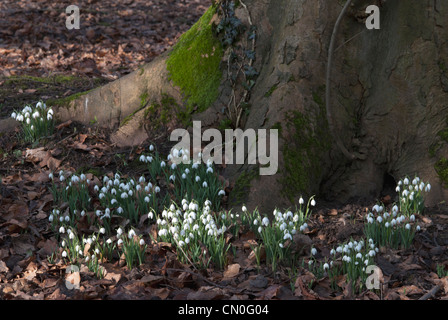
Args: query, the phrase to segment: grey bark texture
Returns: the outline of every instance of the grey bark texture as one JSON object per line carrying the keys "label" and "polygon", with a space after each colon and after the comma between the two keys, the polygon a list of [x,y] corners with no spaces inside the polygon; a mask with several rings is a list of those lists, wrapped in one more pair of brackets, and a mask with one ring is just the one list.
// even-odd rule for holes
{"label": "grey bark texture", "polygon": [[[342,20],[336,37],[331,74],[331,109],[334,128],[330,129],[325,119],[325,91],[328,51],[333,28],[344,4],[339,1],[317,0],[245,0],[252,22],[257,27],[256,58],[253,65],[260,73],[250,95],[250,113],[242,120],[243,128],[271,128],[280,125],[282,138],[279,142],[280,170],[276,175],[258,177],[250,181],[250,191],[243,200],[249,209],[257,207],[269,213],[274,207],[287,207],[297,203],[298,197],[315,194],[328,200],[344,202],[361,198],[374,200],[384,188],[384,179],[387,174],[397,180],[406,175],[417,175],[433,187],[426,200],[429,206],[448,199],[448,193],[436,168],[439,161],[447,157],[448,146],[439,133],[448,127],[448,1],[434,0],[353,1]],[[138,109],[138,98],[141,86],[155,94],[168,91],[181,102],[179,91],[169,83],[163,62],[162,58],[144,67],[144,76],[131,75],[82,97],[75,104],[81,106],[89,96],[91,108],[100,108],[106,100],[109,110],[101,120],[103,124],[115,125],[125,116]],[[192,118],[206,121],[208,126],[217,126],[229,97],[229,88],[223,83],[220,96],[212,106],[202,114],[195,114]],[[370,3],[381,7],[380,30],[367,30],[365,23],[365,9]],[[246,166],[233,165],[226,168],[224,175],[236,182]],[[347,159],[337,146],[334,137],[335,132],[349,152],[357,154],[356,160]],[[307,120],[307,131],[301,132],[301,125],[294,125],[293,114]],[[319,147],[302,145],[297,133],[311,136],[306,141],[315,143]],[[246,11],[239,7],[237,14],[247,25]],[[293,154],[298,154],[297,162],[301,162],[295,173]],[[68,113],[66,117],[90,118],[77,113]],[[126,134],[134,137],[131,124]],[[320,147],[319,139],[327,139]]]}

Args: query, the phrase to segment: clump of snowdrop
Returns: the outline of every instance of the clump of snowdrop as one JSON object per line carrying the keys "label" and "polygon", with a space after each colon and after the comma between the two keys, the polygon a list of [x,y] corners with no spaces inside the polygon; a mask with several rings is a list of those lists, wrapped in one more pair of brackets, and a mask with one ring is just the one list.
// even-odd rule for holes
{"label": "clump of snowdrop", "polygon": [[308,268],[317,278],[328,276],[331,283],[332,288],[336,288],[336,280],[342,275],[346,275],[347,282],[352,284],[352,288],[360,290],[364,287],[368,275],[366,272],[366,267],[374,264],[375,257],[379,250],[373,239],[361,239],[357,241],[351,238],[350,240],[342,243],[331,249],[329,257],[325,257],[324,261],[317,261],[312,251],[309,259]]}
{"label": "clump of snowdrop", "polygon": [[53,110],[51,108],[47,108],[46,104],[39,100],[35,107],[26,106],[20,111],[14,111],[11,115],[12,118],[21,123],[22,130],[25,141],[30,142],[34,142],[38,140],[43,137],[49,136],[53,134],[54,128],[54,122],[53,118],[54,114]]}
{"label": "clump of snowdrop", "polygon": [[382,205],[375,205],[369,213],[365,216],[366,221],[364,227],[364,233],[367,237],[372,239],[380,246],[388,246],[396,249],[400,247],[404,248],[408,248],[411,244],[414,238],[415,234],[420,228],[415,222],[415,215],[408,216],[400,212],[399,211],[398,206],[394,205],[390,212],[386,211]]}
{"label": "clump of snowdrop", "polygon": [[147,246],[143,238],[137,235],[134,229],[130,228],[126,234],[121,228],[117,228],[117,236],[118,240],[117,243],[118,248],[124,255],[126,263],[129,269],[132,269],[135,265],[140,265],[144,262],[146,253]]}
{"label": "clump of snowdrop", "polygon": [[399,201],[400,211],[407,216],[414,214],[415,215],[422,213],[424,209],[424,193],[429,193],[431,189],[431,184],[423,182],[420,178],[416,176],[412,179],[407,176],[401,180],[397,184],[396,191],[399,195]]}
{"label": "clump of snowdrop", "polygon": [[304,232],[308,226],[306,222],[311,212],[310,205],[315,206],[315,200],[310,198],[305,208],[302,197],[299,203],[300,206],[294,213],[289,210],[282,212],[276,208],[273,212],[273,216],[270,220],[267,216],[261,218],[260,214],[254,218],[252,225],[256,232],[260,237],[265,248],[267,263],[271,265],[272,269],[276,270],[278,263],[287,258],[290,258],[292,249],[290,245],[292,242],[294,234],[298,232]]}
{"label": "clump of snowdrop", "polygon": [[180,149],[181,150],[174,149],[164,160],[154,148],[149,148],[150,153],[141,155],[139,160],[147,165],[150,175],[154,180],[158,177],[165,177],[167,183],[171,188],[175,200],[178,202],[185,198],[189,201],[195,200],[202,205],[207,198],[214,204],[212,209],[217,210],[220,206],[221,200],[225,193],[222,182],[217,174],[212,162],[203,163],[199,160],[194,161],[190,160],[190,155],[188,150]]}
{"label": "clump of snowdrop", "polygon": [[177,249],[177,254],[180,261],[184,263],[192,263],[201,268],[207,268],[212,261],[219,268],[224,268],[226,261],[226,253],[230,246],[226,241],[224,234],[227,230],[226,225],[219,225],[215,216],[211,210],[212,203],[207,199],[200,208],[196,201],[189,201],[183,198],[180,205],[173,203],[163,211],[161,215],[157,220],[159,240],[172,243]]}

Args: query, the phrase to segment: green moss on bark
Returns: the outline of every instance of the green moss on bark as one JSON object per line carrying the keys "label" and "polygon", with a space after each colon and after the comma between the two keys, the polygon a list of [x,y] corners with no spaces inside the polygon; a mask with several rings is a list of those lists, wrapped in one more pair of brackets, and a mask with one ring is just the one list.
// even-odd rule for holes
{"label": "green moss on bark", "polygon": [[435,165],[435,169],[441,181],[442,181],[445,188],[448,188],[448,159],[444,158],[441,158]]}
{"label": "green moss on bark", "polygon": [[291,202],[297,195],[315,193],[319,190],[314,190],[315,181],[321,179],[322,173],[322,158],[331,147],[330,138],[326,117],[325,108],[322,97],[322,87],[317,92],[313,93],[313,99],[319,107],[319,109],[315,116],[308,114],[304,114],[298,111],[292,111],[287,116],[288,122],[285,123],[286,131],[290,133],[283,148],[284,166],[284,171],[280,179],[283,188],[282,192]]}
{"label": "green moss on bark", "polygon": [[184,95],[187,109],[187,112],[192,112],[196,106],[199,112],[206,110],[217,98],[219,93],[218,89],[221,81],[222,73],[220,69],[220,63],[223,55],[223,51],[221,43],[213,33],[211,20],[216,11],[216,6],[211,6],[205,14],[201,17],[199,21],[180,37],[167,60],[167,69],[170,74],[170,79],[174,85],[180,87]]}

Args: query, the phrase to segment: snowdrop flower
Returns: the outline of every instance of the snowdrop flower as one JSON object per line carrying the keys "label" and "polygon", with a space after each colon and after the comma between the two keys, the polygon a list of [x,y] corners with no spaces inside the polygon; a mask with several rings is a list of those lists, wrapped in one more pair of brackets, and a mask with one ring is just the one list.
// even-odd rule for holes
{"label": "snowdrop flower", "polygon": [[66,243],[64,239],[61,243],[61,246],[64,247],[66,246]]}
{"label": "snowdrop flower", "polygon": [[312,199],[310,204],[312,205],[310,206],[315,206],[316,205],[316,201],[313,199]]}
{"label": "snowdrop flower", "polygon": [[218,196],[224,196],[225,195],[225,191],[224,190],[220,190],[218,193]]}
{"label": "snowdrop flower", "polygon": [[314,257],[317,253],[317,250],[314,248],[311,249],[311,253]]}
{"label": "snowdrop flower", "polygon": [[283,239],[285,240],[288,239],[292,240],[293,239],[290,233],[287,233],[285,234]]}
{"label": "snowdrop flower", "polygon": [[162,229],[160,230],[159,231],[159,235],[162,236],[166,236],[168,232],[166,229]]}
{"label": "snowdrop flower", "polygon": [[415,221],[415,216],[413,213],[410,217],[410,221],[413,222]]}
{"label": "snowdrop flower", "polygon": [[67,257],[67,252],[64,250],[62,253],[62,257],[65,258]]}
{"label": "snowdrop flower", "polygon": [[386,222],[385,225],[386,228],[389,228],[390,225],[389,222]]}
{"label": "snowdrop flower", "polygon": [[258,229],[258,232],[261,233],[262,232],[262,228],[261,225]]}
{"label": "snowdrop flower", "polygon": [[395,190],[398,194],[400,191],[400,186],[397,186],[395,189]]}
{"label": "snowdrop flower", "polygon": [[369,224],[373,223],[374,221],[375,220],[371,217],[367,217],[369,218],[367,220]]}
{"label": "snowdrop flower", "polygon": [[65,233],[65,229],[62,225],[59,229],[59,233],[64,234]]}
{"label": "snowdrop flower", "polygon": [[298,229],[302,232],[305,231],[308,226],[307,223],[305,223]]}
{"label": "snowdrop flower", "polygon": [[141,155],[139,159],[140,162],[146,162],[146,158],[145,155]]}
{"label": "snowdrop flower", "polygon": [[139,244],[141,246],[145,245],[145,243],[144,239],[140,239]]}
{"label": "snowdrop flower", "polygon": [[409,183],[409,179],[407,178],[406,177],[403,181],[404,185],[408,185]]}
{"label": "snowdrop flower", "polygon": [[383,220],[381,216],[378,216],[377,219],[378,222],[381,223],[382,223]]}
{"label": "snowdrop flower", "polygon": [[120,226],[117,230],[117,236],[121,236],[123,232]]}
{"label": "snowdrop flower", "polygon": [[329,265],[330,264],[326,263],[323,265],[323,269],[325,270],[329,269]]}
{"label": "snowdrop flower", "polygon": [[247,212],[247,207],[243,205],[242,208],[242,212]]}
{"label": "snowdrop flower", "polygon": [[152,144],[149,146],[149,150],[152,151],[154,150],[154,146]]}
{"label": "snowdrop flower", "polygon": [[405,226],[406,229],[409,230],[410,230],[411,227],[409,223],[408,222]]}
{"label": "snowdrop flower", "polygon": [[166,166],[166,163],[163,161],[161,161],[160,166],[162,168]]}
{"label": "snowdrop flower", "polygon": [[199,182],[200,181],[200,177],[198,176],[196,176],[195,179],[196,182]]}
{"label": "snowdrop flower", "polygon": [[408,190],[404,190],[402,194],[405,198],[406,197],[409,195],[409,191]]}
{"label": "snowdrop flower", "polygon": [[301,197],[300,196],[299,203],[300,204],[304,204],[304,199]]}
{"label": "snowdrop flower", "polygon": [[420,231],[421,230],[420,226],[417,225],[416,230],[416,231]]}
{"label": "snowdrop flower", "polygon": [[160,187],[156,186],[154,189],[155,193],[159,193],[160,191]]}
{"label": "snowdrop flower", "polygon": [[17,115],[16,112],[13,112],[11,115],[12,118],[15,119],[16,119]]}
{"label": "snowdrop flower", "polygon": [[431,185],[428,183],[425,188],[425,192],[429,192],[431,188]]}
{"label": "snowdrop flower", "polygon": [[335,249],[331,249],[330,252],[331,255],[335,255],[336,253]]}
{"label": "snowdrop flower", "polygon": [[262,220],[262,224],[266,226],[268,226],[269,222],[269,219],[266,217],[265,216]]}
{"label": "snowdrop flower", "polygon": [[368,255],[372,257],[375,256],[376,253],[375,250],[370,250],[368,254],[370,254]]}
{"label": "snowdrop flower", "polygon": [[202,185],[204,188],[207,188],[208,186],[207,182],[205,180]]}
{"label": "snowdrop flower", "polygon": [[75,236],[73,233],[70,233],[69,238],[71,240],[73,240]]}
{"label": "snowdrop flower", "polygon": [[187,177],[185,173],[183,173],[181,177],[182,179],[186,179],[186,177]]}
{"label": "snowdrop flower", "polygon": [[130,231],[129,229],[128,236],[129,240],[130,239],[134,236],[135,236],[135,232],[132,228]]}
{"label": "snowdrop flower", "polygon": [[105,232],[106,232],[104,227],[102,227],[101,229],[100,227],[99,233],[101,234],[105,234]]}
{"label": "snowdrop flower", "polygon": [[123,244],[123,240],[121,239],[120,238],[117,242],[117,243],[119,246]]}

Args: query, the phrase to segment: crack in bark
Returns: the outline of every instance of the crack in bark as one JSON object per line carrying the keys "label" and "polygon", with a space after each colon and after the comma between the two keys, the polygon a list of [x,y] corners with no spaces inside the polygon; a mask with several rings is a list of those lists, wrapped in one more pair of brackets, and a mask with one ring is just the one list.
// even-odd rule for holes
{"label": "crack in bark", "polygon": [[335,128],[332,114],[330,101],[331,97],[331,73],[333,54],[334,50],[334,46],[339,25],[341,21],[352,1],[353,0],[347,0],[337,19],[332,32],[328,54],[327,70],[326,79],[326,105],[327,119],[330,131],[333,135],[335,139],[337,145],[346,158],[352,161],[360,157],[349,152],[341,140],[339,135],[335,133]]}

